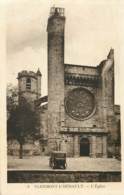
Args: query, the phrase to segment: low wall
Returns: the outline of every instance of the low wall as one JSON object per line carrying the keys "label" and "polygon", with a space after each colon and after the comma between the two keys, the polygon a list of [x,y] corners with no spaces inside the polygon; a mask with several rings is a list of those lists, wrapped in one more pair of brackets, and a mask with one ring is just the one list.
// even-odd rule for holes
{"label": "low wall", "polygon": [[121,172],[97,172],[79,171],[57,171],[53,170],[55,171],[8,171],[8,183],[46,183],[53,182],[51,183],[68,182],[120,182],[121,180]]}

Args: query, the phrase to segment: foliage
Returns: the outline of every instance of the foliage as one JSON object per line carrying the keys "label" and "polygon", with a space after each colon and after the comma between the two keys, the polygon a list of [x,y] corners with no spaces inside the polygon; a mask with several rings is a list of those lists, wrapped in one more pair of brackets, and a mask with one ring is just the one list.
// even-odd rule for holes
{"label": "foliage", "polygon": [[18,103],[18,90],[17,86],[13,86],[10,82],[7,86],[7,111],[10,112]]}
{"label": "foliage", "polygon": [[8,120],[8,126],[11,131],[11,134],[19,141],[21,137],[24,137],[30,135],[30,136],[34,135],[34,131],[35,133],[38,127],[38,114],[35,109],[32,109],[29,103],[25,102],[27,101],[25,99],[24,102],[18,105],[12,109],[11,108],[10,116]]}
{"label": "foliage", "polygon": [[21,98],[21,101],[18,103],[13,100],[16,97],[17,91],[14,91],[14,88],[10,88],[9,92],[7,96],[7,100],[10,101],[6,104],[8,105],[7,109],[9,110],[9,117],[7,123],[7,131],[8,139],[13,138],[17,140],[19,142],[20,146],[20,158],[24,157],[23,156],[23,146],[27,141],[32,139],[33,140],[37,139],[38,136],[40,132],[39,128],[40,126],[40,121],[39,114],[38,110],[34,107],[28,102],[27,102],[25,98]]}

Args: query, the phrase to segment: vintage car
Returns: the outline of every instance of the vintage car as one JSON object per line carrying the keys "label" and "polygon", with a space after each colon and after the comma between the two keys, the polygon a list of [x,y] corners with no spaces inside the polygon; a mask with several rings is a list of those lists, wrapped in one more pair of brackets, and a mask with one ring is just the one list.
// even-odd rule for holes
{"label": "vintage car", "polygon": [[51,155],[49,161],[49,166],[54,169],[57,168],[58,169],[62,169],[60,168],[66,169],[67,165],[66,160],[66,153],[61,151],[53,151],[52,153],[51,151]]}

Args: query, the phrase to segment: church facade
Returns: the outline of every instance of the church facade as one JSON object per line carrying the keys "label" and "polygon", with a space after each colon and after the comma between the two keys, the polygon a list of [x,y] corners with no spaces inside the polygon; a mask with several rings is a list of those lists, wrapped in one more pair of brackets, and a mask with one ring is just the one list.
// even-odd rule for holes
{"label": "church facade", "polygon": [[40,110],[41,120],[41,126],[40,133],[44,136],[44,140],[41,144],[43,154],[48,155],[51,151],[56,150],[66,151],[67,156],[76,156],[103,157],[107,157],[109,149],[113,150],[113,145],[109,143],[118,140],[118,123],[115,111],[114,98],[114,51],[112,48],[106,58],[96,66],[66,64],[64,61],[64,49],[65,17],[63,8],[51,8],[50,17],[49,15],[47,28],[48,40],[48,97],[40,97],[41,85],[41,74],[39,70],[35,73],[22,71],[18,75],[20,98],[23,94],[28,99],[36,104]]}

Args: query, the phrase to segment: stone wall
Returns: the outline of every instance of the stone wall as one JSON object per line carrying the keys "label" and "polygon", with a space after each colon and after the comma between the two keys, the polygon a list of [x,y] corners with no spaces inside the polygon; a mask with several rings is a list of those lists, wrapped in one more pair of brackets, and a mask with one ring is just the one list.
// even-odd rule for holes
{"label": "stone wall", "polygon": [[41,124],[39,125],[41,125],[40,130],[40,134],[43,135],[43,140],[40,141],[41,153],[41,155],[47,155],[49,153],[48,146],[48,108],[46,103],[44,106],[43,104],[40,108],[40,117],[41,121],[40,119]]}
{"label": "stone wall", "polygon": [[80,65],[66,64],[65,65],[65,73],[77,74],[81,75],[79,74],[90,75],[98,75],[99,74],[97,68],[97,67],[90,66]]}
{"label": "stone wall", "polygon": [[[34,142],[28,140],[28,142],[23,145],[23,156],[31,156],[40,155],[42,154],[40,145]],[[8,140],[7,154],[9,155],[18,156],[19,156],[20,145],[19,144],[16,140],[12,139],[13,140]]]}
{"label": "stone wall", "polygon": [[121,182],[121,173],[119,172],[92,172],[74,171],[55,171],[55,169],[53,173],[53,171],[8,171],[8,180],[7,178],[8,183],[47,183],[51,182],[53,183],[57,183],[61,182],[62,183],[81,182]]}

